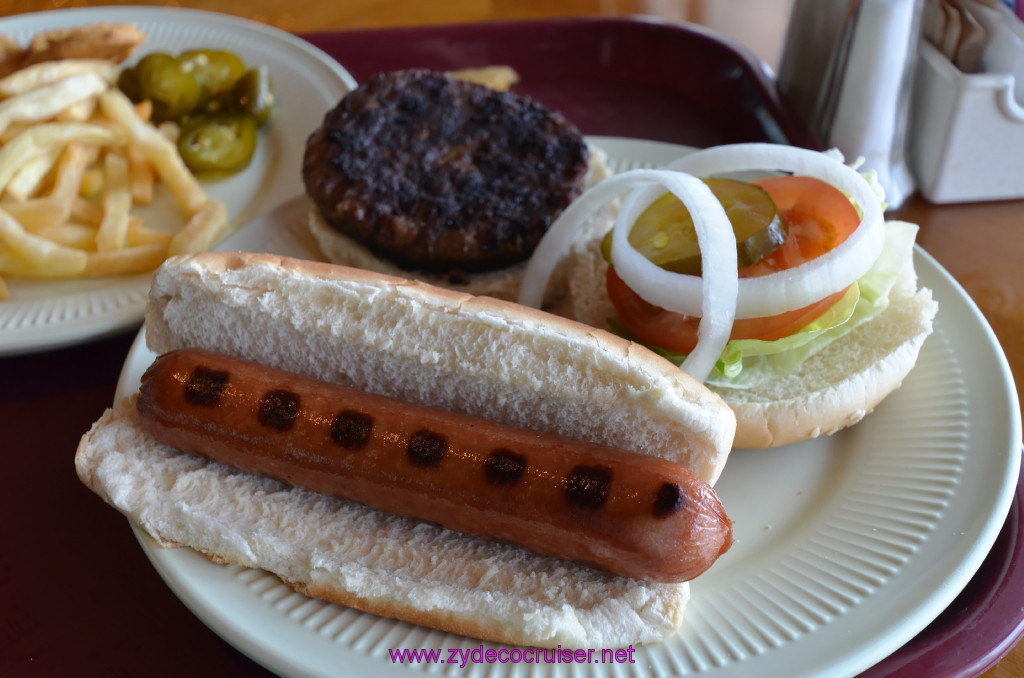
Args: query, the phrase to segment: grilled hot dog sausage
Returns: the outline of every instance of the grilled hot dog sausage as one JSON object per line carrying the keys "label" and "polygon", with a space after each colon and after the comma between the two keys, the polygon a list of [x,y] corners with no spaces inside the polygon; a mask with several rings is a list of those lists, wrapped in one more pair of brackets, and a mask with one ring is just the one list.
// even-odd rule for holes
{"label": "grilled hot dog sausage", "polygon": [[173,447],[326,494],[347,498],[396,514],[424,520],[483,537],[507,540],[538,552],[585,563],[626,576],[657,581],[682,582],[703,573],[732,543],[731,524],[712,488],[686,468],[669,461],[394,400],[213,353],[189,349],[163,355],[145,372],[137,405],[144,425],[157,439]]}

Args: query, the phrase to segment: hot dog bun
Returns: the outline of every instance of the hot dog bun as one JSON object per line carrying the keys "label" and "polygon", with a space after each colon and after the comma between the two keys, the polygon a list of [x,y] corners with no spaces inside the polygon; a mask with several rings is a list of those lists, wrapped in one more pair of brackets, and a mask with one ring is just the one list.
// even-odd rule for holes
{"label": "hot dog bun", "polygon": [[424,283],[378,275],[367,271],[270,255],[242,253],[206,253],[172,260],[155,273],[145,320],[147,343],[156,354],[187,347],[204,348],[386,396],[661,457],[683,464],[709,483],[715,483],[724,466],[733,436],[732,415],[716,395],[653,353],[613,334],[508,302],[440,289]]}
{"label": "hot dog bun", "polygon": [[784,445],[832,433],[858,422],[899,386],[915,365],[922,345],[932,330],[937,307],[930,290],[917,288],[912,259],[907,264],[901,279],[890,295],[889,305],[881,315],[827,346],[784,377],[765,375],[738,388],[713,387],[733,409],[738,421],[735,445],[739,447],[764,448]]}
{"label": "hot dog bun", "polygon": [[189,546],[216,562],[269,570],[304,594],[380,615],[483,639],[512,644],[547,647],[615,647],[655,642],[670,636],[681,623],[689,594],[689,584],[657,584],[620,577],[497,542],[472,537],[288,486],[254,474],[242,473],[159,444],[143,430],[133,403],[124,401],[105,413],[81,443],[76,459],[79,475],[86,484],[164,546]]}
{"label": "hot dog bun", "polygon": [[[734,416],[718,397],[651,352],[604,332],[520,306],[348,268],[265,255],[208,253],[171,259],[155,274],[146,321],[146,341],[155,353],[188,347],[205,348],[385,395],[674,459],[713,483],[727,459],[734,431]],[[214,560],[270,570],[302,592],[378,614],[495,641],[538,646],[609,647],[654,642],[671,635],[681,622],[689,591],[687,584],[650,584],[382,513],[351,502],[332,499],[199,459],[156,443],[143,430],[131,402],[118,403],[83,439],[75,459],[81,480],[162,543],[191,546]]]}

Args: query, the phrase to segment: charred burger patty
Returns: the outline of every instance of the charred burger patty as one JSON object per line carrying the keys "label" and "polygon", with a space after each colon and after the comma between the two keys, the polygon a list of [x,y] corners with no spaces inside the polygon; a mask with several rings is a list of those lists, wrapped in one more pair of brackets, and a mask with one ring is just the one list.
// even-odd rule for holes
{"label": "charred burger patty", "polygon": [[586,145],[579,131],[561,116],[529,98],[462,81],[440,73],[414,70],[376,75],[344,97],[307,141],[303,170],[307,190],[327,225],[367,247],[373,254],[408,269],[439,272],[475,272],[499,269],[526,260],[557,214],[581,192],[588,159]]}

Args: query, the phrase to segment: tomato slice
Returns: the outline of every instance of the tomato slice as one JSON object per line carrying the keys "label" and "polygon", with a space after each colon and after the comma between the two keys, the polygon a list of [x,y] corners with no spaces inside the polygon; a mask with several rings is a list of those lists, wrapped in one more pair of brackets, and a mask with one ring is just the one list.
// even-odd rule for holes
{"label": "tomato slice", "polygon": [[788,238],[775,251],[758,262],[740,271],[740,277],[753,277],[791,268],[821,255],[837,246],[848,238],[859,226],[860,216],[846,195],[828,183],[812,177],[798,176],[776,176],[755,180],[751,182],[764,188],[775,203],[781,218],[786,221],[789,231]]}
{"label": "tomato slice", "polygon": [[[696,347],[699,318],[665,310],[644,300],[625,284],[610,266],[607,273],[606,285],[609,297],[623,323],[638,340],[673,352],[688,353]],[[735,320],[730,335],[731,340],[743,339],[776,340],[793,334],[807,325],[841,299],[845,293],[845,289],[803,308],[768,317]]]}
{"label": "tomato slice", "polygon": [[[767,190],[788,226],[788,237],[774,252],[756,263],[739,270],[739,277],[754,277],[796,266],[828,251],[844,241],[859,225],[861,219],[851,202],[841,191],[822,181],[811,177],[778,176],[752,181]],[[675,352],[690,353],[696,345],[699,318],[664,310],[645,301],[634,292],[609,268],[606,285],[610,299],[627,329],[641,341]],[[735,320],[730,339],[776,340],[797,332],[823,313],[846,293],[842,290],[806,307],[769,317]]]}

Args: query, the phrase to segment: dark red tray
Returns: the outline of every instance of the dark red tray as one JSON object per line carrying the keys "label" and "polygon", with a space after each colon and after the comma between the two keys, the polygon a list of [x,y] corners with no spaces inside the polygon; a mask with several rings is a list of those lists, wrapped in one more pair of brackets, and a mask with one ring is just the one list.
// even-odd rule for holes
{"label": "dark red tray", "polygon": [[[513,66],[522,76],[515,88],[562,112],[588,134],[651,139],[701,147],[731,142],[770,141],[808,147],[820,147],[781,101],[770,70],[748,50],[698,26],[654,20],[596,18],[500,23],[313,34],[302,36],[341,62],[359,82],[375,72],[413,67],[451,69],[500,64]],[[1024,543],[1021,520],[1024,484],[1022,476],[1005,526],[981,569],[952,605],[916,638],[864,674],[860,678],[966,678],[979,675],[998,661],[1024,634]]]}
{"label": "dark red tray", "polygon": [[[115,676],[253,678],[271,674],[220,638],[176,598],[146,558],[122,516],[97,499],[76,477],[70,458],[80,437],[113,401],[117,379],[135,334],[135,330],[67,349],[0,359],[0,404],[6,484],[0,495],[0,610],[0,676]],[[514,65],[524,77],[520,89],[563,111],[588,133],[663,140],[693,145],[752,140],[786,141],[798,145],[815,145],[779,103],[770,76],[754,57],[704,31],[674,25],[622,20],[596,20],[429,28],[311,35],[306,37],[336,57],[360,79],[376,70],[417,66],[445,68],[500,63]],[[913,641],[865,675],[949,678],[978,675],[1021,638],[1024,603],[1023,541],[1020,530],[1024,486],[1019,485],[1010,515],[990,555],[973,581],[943,615]]]}
{"label": "dark red tray", "polygon": [[445,70],[500,64],[513,66],[522,76],[515,89],[565,113],[584,133],[650,139],[700,146],[740,141],[770,141],[814,147],[815,141],[781,102],[768,69],[752,53],[701,28],[650,20],[597,19],[538,21],[311,34],[302,36],[336,58],[359,81],[378,71],[420,67]]}

